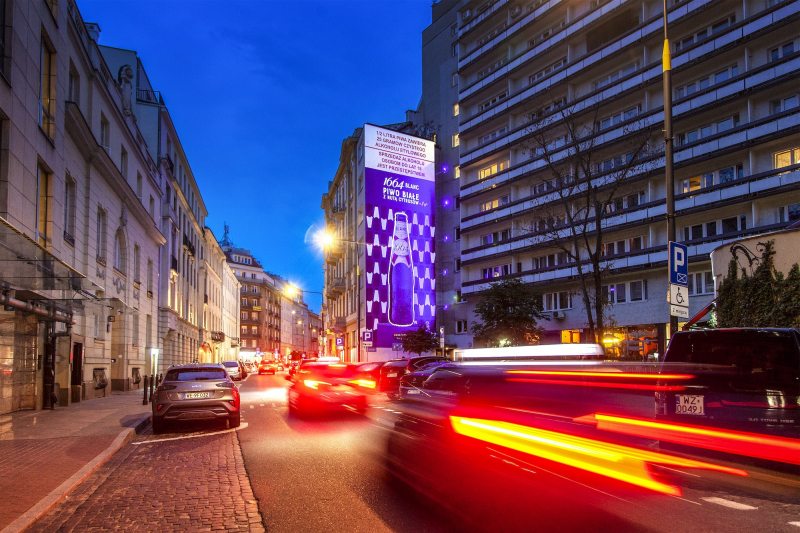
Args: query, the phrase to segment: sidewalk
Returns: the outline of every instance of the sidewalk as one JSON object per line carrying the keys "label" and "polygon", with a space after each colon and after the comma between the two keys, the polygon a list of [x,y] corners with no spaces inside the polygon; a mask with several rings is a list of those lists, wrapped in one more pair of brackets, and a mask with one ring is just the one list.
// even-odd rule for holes
{"label": "sidewalk", "polygon": [[142,405],[142,390],[123,393],[114,393],[109,397],[86,401],[51,411],[22,411],[0,416],[0,494],[5,495],[0,501],[0,533],[8,533],[22,530],[71,490],[133,437],[136,430],[147,424],[151,405]]}

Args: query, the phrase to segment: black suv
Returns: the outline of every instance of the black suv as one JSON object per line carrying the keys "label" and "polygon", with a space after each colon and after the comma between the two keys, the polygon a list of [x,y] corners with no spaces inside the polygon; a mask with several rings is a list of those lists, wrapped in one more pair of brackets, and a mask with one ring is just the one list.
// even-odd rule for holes
{"label": "black suv", "polygon": [[380,383],[382,392],[386,392],[389,399],[395,399],[399,397],[400,389],[400,380],[406,374],[414,371],[434,361],[446,361],[449,359],[438,356],[424,356],[407,359],[397,359],[386,362],[381,368],[381,376]]}
{"label": "black suv", "polygon": [[[800,398],[800,332],[794,329],[760,328],[743,328],[678,332],[672,337],[659,372],[666,378],[660,383],[665,389],[655,393],[655,417],[684,423],[707,425],[800,438],[800,410],[797,405]],[[684,380],[667,379],[668,375],[692,375]]]}

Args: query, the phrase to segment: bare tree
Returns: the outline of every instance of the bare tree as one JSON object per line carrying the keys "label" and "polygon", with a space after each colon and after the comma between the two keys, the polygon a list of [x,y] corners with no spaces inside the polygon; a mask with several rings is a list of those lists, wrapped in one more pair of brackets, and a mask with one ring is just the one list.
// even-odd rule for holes
{"label": "bare tree", "polygon": [[554,103],[554,110],[544,112],[540,109],[528,114],[529,123],[522,146],[529,156],[534,171],[531,186],[534,197],[530,204],[535,215],[517,226],[517,233],[528,234],[530,243],[547,245],[561,251],[560,255],[576,270],[580,296],[586,312],[586,321],[590,336],[600,342],[609,322],[607,315],[609,297],[602,289],[612,264],[610,258],[615,252],[606,241],[605,231],[616,212],[638,205],[643,199],[637,194],[625,196],[631,178],[649,170],[653,164],[648,156],[652,153],[651,129],[645,121],[635,119],[639,108],[619,115],[620,126],[615,127],[616,116],[607,121],[599,121],[599,102],[595,101],[580,110],[561,101]]}

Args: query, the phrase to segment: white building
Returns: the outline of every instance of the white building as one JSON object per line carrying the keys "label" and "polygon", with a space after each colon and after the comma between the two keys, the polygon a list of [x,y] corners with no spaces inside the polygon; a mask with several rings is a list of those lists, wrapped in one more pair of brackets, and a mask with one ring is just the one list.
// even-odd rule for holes
{"label": "white building", "polygon": [[126,390],[139,384],[141,375],[152,370],[149,352],[157,346],[158,256],[165,239],[158,226],[164,184],[132,112],[132,64],[111,68],[97,48],[98,25],[85,24],[73,0],[61,2],[15,2],[2,5],[11,11],[1,28],[2,42],[15,44],[2,50],[0,61],[0,230],[3,290],[0,297],[6,311],[0,311],[0,365],[10,371],[0,373],[0,413],[51,406],[56,399],[61,405],[109,394],[112,388]]}

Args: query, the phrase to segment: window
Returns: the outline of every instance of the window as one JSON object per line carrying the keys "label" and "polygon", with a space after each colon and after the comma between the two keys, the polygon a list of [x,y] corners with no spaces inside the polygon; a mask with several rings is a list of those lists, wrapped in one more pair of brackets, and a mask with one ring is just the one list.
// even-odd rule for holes
{"label": "window", "polygon": [[647,288],[647,280],[637,280],[625,283],[619,283],[601,287],[602,294],[610,304],[615,304],[644,301],[648,299]]}
{"label": "window", "polygon": [[148,258],[147,267],[147,290],[150,294],[147,295],[152,298],[153,284],[153,261]]}
{"label": "window", "polygon": [[248,328],[246,325],[242,325],[241,328],[241,334],[243,335],[247,335],[248,333]]}
{"label": "window", "polygon": [[479,170],[479,180],[485,179],[502,171],[506,170],[509,166],[509,161],[502,161],[504,162],[495,163]]}
{"label": "window", "polygon": [[257,335],[258,333],[258,326],[251,326],[251,332],[253,335]]}
{"label": "window", "polygon": [[132,346],[139,346],[139,316],[137,312],[132,315]]}
{"label": "window", "polygon": [[460,207],[460,196],[456,196],[455,198],[454,196],[454,211],[459,211]]}
{"label": "window", "polygon": [[[120,159],[120,171],[123,177],[127,179],[128,163],[128,156],[127,152],[123,146],[121,146]],[[140,193],[138,196],[140,199]]]}
{"label": "window", "polygon": [[460,227],[455,227],[454,230],[455,240],[458,241],[461,239],[461,231]]}
{"label": "window", "polygon": [[716,184],[725,183],[736,179],[740,179],[744,177],[744,169],[742,163],[736,165],[709,172],[683,180],[681,183],[681,193],[687,193],[710,187]]}
{"label": "window", "polygon": [[623,168],[634,160],[634,153],[629,153],[623,156],[618,156],[604,161],[597,164],[596,172],[602,172],[609,171],[616,169]]}
{"label": "window", "polygon": [[250,313],[252,321],[253,320],[258,320],[258,312],[253,311],[253,312]]}
{"label": "window", "polygon": [[629,239],[628,243],[629,251],[631,252],[643,250],[646,246],[646,236],[637,236]]}
{"label": "window", "polygon": [[97,245],[97,257],[104,261],[106,256],[106,212],[98,206],[96,223]]}
{"label": "window", "polygon": [[74,246],[75,225],[76,215],[75,211],[76,195],[76,183],[68,174],[65,179],[64,204],[64,240]]}
{"label": "window", "polygon": [[510,229],[505,229],[500,231],[489,234],[486,234],[481,237],[481,244],[484,245],[495,244],[509,239],[510,233]]}
{"label": "window", "polygon": [[508,62],[508,57],[504,57],[491,65],[478,72],[477,79],[480,80],[484,78],[493,72],[497,70]]}
{"label": "window", "polygon": [[544,294],[543,299],[544,310],[548,311],[567,310],[572,308],[572,295],[568,292],[565,291],[561,292]]}
{"label": "window", "polygon": [[42,40],[40,44],[40,72],[41,76],[40,81],[39,102],[40,106],[39,121],[39,125],[47,136],[52,140],[55,134],[55,122],[54,118],[56,101],[56,84],[55,80],[56,70],[55,53],[47,39],[46,35],[42,32]]}
{"label": "window", "polygon": [[100,143],[108,152],[110,145],[110,125],[104,114],[101,111],[100,134]]}
{"label": "window", "polygon": [[511,274],[511,264],[506,264],[482,269],[482,279],[490,279],[499,277],[503,276],[507,276]]}
{"label": "window", "polygon": [[550,65],[529,77],[529,84],[532,84],[550,74],[565,66],[566,64],[566,57],[562,57],[562,58]]}
{"label": "window", "polygon": [[772,62],[776,61],[794,52],[794,44],[792,41],[781,46],[774,48],[769,51],[769,61]]}
{"label": "window", "polygon": [[138,283],[140,280],[140,247],[135,243],[134,250],[133,273],[133,277],[134,281]]}
{"label": "window", "polygon": [[241,311],[241,316],[242,320],[248,320],[249,318],[249,313],[245,311],[243,311],[242,313]]}
{"label": "window", "polygon": [[775,114],[792,109],[796,108],[800,106],[800,102],[797,95],[792,96],[788,97],[771,101],[770,104],[770,114]]}
{"label": "window", "polygon": [[529,48],[533,47],[552,36],[552,35],[565,26],[565,20],[561,20],[559,23],[553,26],[542,32],[532,39],[528,41]]}
{"label": "window", "polygon": [[115,269],[122,273],[125,273],[126,259],[126,247],[124,233],[120,230],[118,230],[115,236],[113,265]]}
{"label": "window", "polygon": [[800,220],[800,203],[797,203],[786,206],[781,206],[779,209],[779,223],[792,222]]}
{"label": "window", "polygon": [[504,195],[502,197],[482,203],[480,207],[480,211],[483,212],[510,204],[510,195]]}
{"label": "window", "polygon": [[504,92],[482,103],[479,107],[479,111],[483,111],[505,99],[508,95],[507,91]]}
{"label": "window", "polygon": [[463,301],[462,298],[461,290],[456,290],[454,293],[454,302],[456,303],[460,303]]}
{"label": "window", "polygon": [[458,75],[457,73],[453,73],[452,76],[451,86],[455,88],[458,84]]}
{"label": "window", "polygon": [[456,57],[458,54],[458,43],[456,42],[451,45],[451,55],[452,57]]}
{"label": "window", "polygon": [[467,325],[467,321],[465,320],[457,320],[456,323],[456,332],[457,334],[468,333]]}
{"label": "window", "polygon": [[[142,197],[143,181],[141,174],[137,171],[136,188],[136,192],[137,196],[141,201]],[[151,215],[152,217],[152,212]]]}
{"label": "window", "polygon": [[[75,103],[79,103],[80,97],[80,76],[73,62],[70,59],[68,83],[68,100]],[[2,9],[2,2],[0,2],[0,9]]]}
{"label": "window", "polygon": [[457,34],[457,25],[453,25],[452,27],[451,25],[451,36],[456,36]]}
{"label": "window", "polygon": [[460,165],[459,167],[458,165],[454,167],[454,179],[460,179],[461,175]]}
{"label": "window", "polygon": [[596,90],[611,84],[624,77],[635,72],[638,68],[638,62],[629,64],[594,82],[594,89]]}
{"label": "window", "polygon": [[42,246],[46,246],[49,239],[48,209],[49,211],[49,189],[51,181],[51,174],[44,169],[40,164],[37,168],[37,193],[36,216],[36,242]]}
{"label": "window", "polygon": [[459,134],[457,133],[452,135],[452,147],[457,147],[460,145]]}
{"label": "window", "polygon": [[253,306],[257,306],[258,305],[258,301],[257,299],[253,299],[252,298],[251,303]]}
{"label": "window", "polygon": [[457,103],[453,105],[453,115],[454,117],[459,115],[459,104]]}
{"label": "window", "polygon": [[454,266],[454,272],[460,272],[461,268],[461,260],[460,258],[456,258],[454,261],[455,265]]}
{"label": "window", "polygon": [[155,201],[152,195],[151,195],[149,199],[149,205],[148,212],[152,219],[153,218],[155,217]]}
{"label": "window", "polygon": [[599,128],[602,130],[618,124],[624,121],[635,117],[639,114],[640,106],[636,106],[608,117],[603,118],[599,123]]}
{"label": "window", "polygon": [[714,292],[714,279],[711,271],[703,271],[705,272],[691,273],[689,274],[687,291],[690,296],[692,295],[713,294]]}
{"label": "window", "polygon": [[724,30],[736,22],[735,15],[731,15],[693,34],[677,40],[675,42],[675,52],[678,52],[696,43],[702,42],[711,36]]}
{"label": "window", "polygon": [[715,133],[721,133],[740,125],[740,118],[738,113],[726,119],[713,124],[706,125],[687,132],[677,134],[677,145],[682,145],[687,144],[712,135]]}
{"label": "window", "polygon": [[498,138],[507,133],[508,129],[506,125],[497,130],[490,133],[481,137],[480,138],[480,144],[484,144]]}
{"label": "window", "polygon": [[790,166],[791,165],[796,165],[800,163],[800,148],[793,148],[790,150],[785,150],[781,152],[777,152],[774,157],[775,164],[775,168],[777,169]]}

